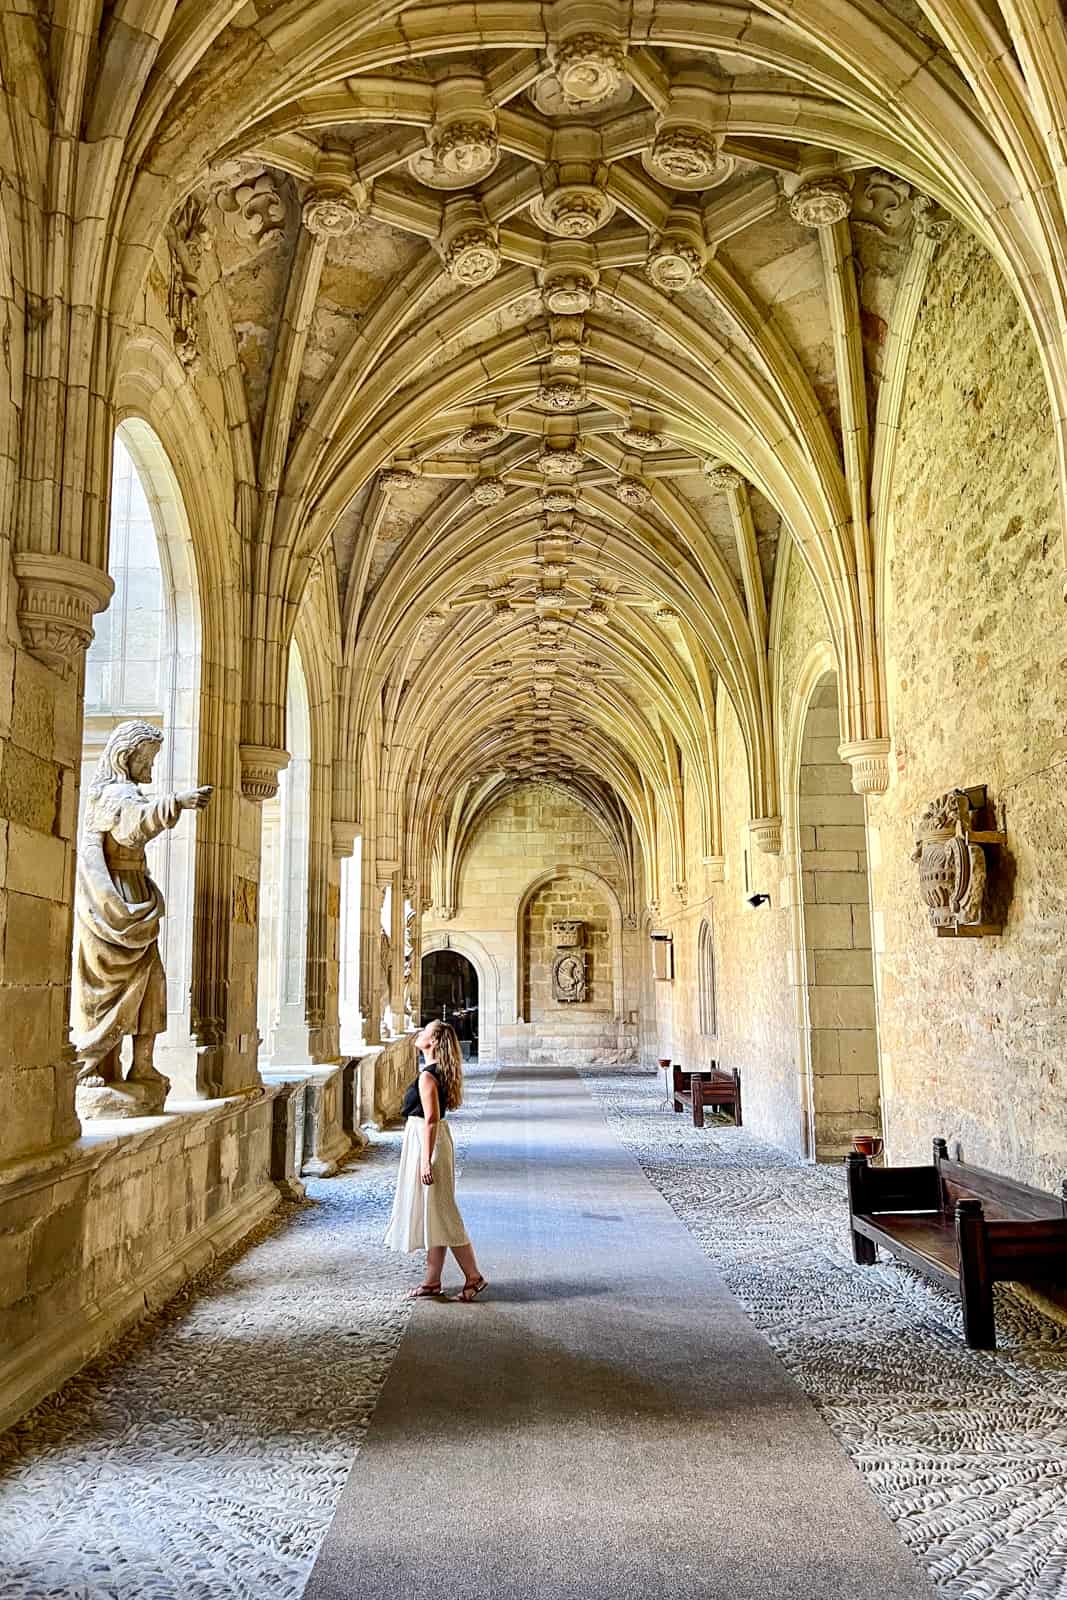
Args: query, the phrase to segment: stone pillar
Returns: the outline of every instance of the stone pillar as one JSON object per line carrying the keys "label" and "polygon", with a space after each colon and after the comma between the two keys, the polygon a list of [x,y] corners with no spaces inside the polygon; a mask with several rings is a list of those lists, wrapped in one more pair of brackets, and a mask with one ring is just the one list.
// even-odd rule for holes
{"label": "stone pillar", "polygon": [[388,1004],[393,1034],[402,1034],[405,1030],[405,991],[404,968],[405,926],[405,903],[404,886],[399,867],[392,872],[391,883],[390,914],[391,978]]}
{"label": "stone pillar", "polygon": [[364,1044],[364,1024],[361,1009],[361,940],[360,936],[362,888],[361,873],[362,841],[356,824],[335,822],[333,826],[334,853],[340,868],[339,905],[339,1047],[342,1055],[356,1054]]}

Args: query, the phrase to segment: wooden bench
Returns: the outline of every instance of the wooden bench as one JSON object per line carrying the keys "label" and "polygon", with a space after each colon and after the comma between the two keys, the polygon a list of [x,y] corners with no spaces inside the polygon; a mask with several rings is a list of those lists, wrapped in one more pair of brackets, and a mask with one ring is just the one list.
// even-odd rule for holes
{"label": "wooden bench", "polygon": [[878,1244],[933,1280],[946,1285],[959,1285],[966,1343],[972,1349],[996,1348],[993,1283],[1006,1280],[1067,1282],[1067,1184],[1059,1197],[948,1157],[946,1141],[935,1138],[932,1166],[873,1168],[866,1156],[853,1153],[848,1156],[848,1185],[853,1256],[859,1264],[874,1264]]}
{"label": "wooden bench", "polygon": [[736,1127],[742,1126],[741,1081],[738,1069],[728,1072],[714,1068],[688,1073],[679,1064],[674,1064],[672,1101],[674,1113],[679,1113],[687,1106],[691,1107],[694,1127],[703,1127],[705,1122],[704,1112],[706,1107],[730,1107]]}

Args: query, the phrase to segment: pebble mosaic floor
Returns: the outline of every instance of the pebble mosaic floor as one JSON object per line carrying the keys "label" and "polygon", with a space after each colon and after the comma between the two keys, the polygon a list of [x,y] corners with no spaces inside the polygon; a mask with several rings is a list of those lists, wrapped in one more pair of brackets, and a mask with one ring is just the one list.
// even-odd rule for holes
{"label": "pebble mosaic floor", "polygon": [[970,1352],[962,1343],[959,1302],[895,1264],[861,1268],[850,1257],[843,1167],[808,1166],[728,1125],[694,1129],[690,1118],[667,1111],[661,1078],[582,1074],[618,1136],[704,1249],[797,1382],[803,1387],[947,1600],[1067,1600],[1067,1331],[1004,1286],[997,1290],[998,1351]]}
{"label": "pebble mosaic floor", "polygon": [[[379,1242],[388,1218],[400,1133],[376,1134],[365,1156],[338,1178],[309,1185],[310,1205],[293,1207],[263,1237],[130,1336],[0,1440],[0,1600],[298,1600],[411,1313],[405,1290],[420,1277],[421,1258],[392,1256]],[[856,1464],[873,1492],[949,1600],[1067,1600],[1067,1333],[1009,1291],[998,1291],[998,1352],[967,1352],[956,1302],[897,1266],[860,1269],[850,1261],[842,1170],[808,1166],[732,1127],[710,1125],[702,1131],[667,1111],[658,1078],[589,1072],[583,1078],[621,1140],[698,1241]],[[461,1166],[466,1137],[492,1083],[493,1069],[475,1067],[456,1131]]]}
{"label": "pebble mosaic floor", "polygon": [[[334,1179],[308,1182],[309,1204],[289,1207],[263,1238],[140,1328],[0,1439],[0,1600],[298,1600],[410,1316],[407,1288],[420,1280],[423,1257],[391,1254],[379,1245],[388,1222],[401,1133],[375,1134],[365,1156]],[[466,1105],[452,1120],[461,1169],[467,1133],[486,1099],[496,1070],[469,1066]]]}

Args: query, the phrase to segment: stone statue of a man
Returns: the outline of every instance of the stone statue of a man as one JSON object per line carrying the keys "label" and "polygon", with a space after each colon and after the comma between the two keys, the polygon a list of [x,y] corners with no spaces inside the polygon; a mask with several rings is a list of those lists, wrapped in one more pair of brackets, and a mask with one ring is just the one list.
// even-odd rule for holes
{"label": "stone statue of a man", "polygon": [[[88,789],[79,839],[75,901],[76,941],[72,1001],[72,1035],[79,1063],[76,1103],[81,1117],[146,1116],[161,1112],[170,1082],[153,1066],[155,1036],[166,1027],[166,986],[157,942],[165,903],[146,866],[145,845],[176,824],[183,810],[205,808],[212,794],[210,785],[152,800],[142,793],[164,738],[162,730],[142,721],[125,721],[112,730]],[[132,1067],[124,1079],[119,1053],[124,1037],[132,1036]]]}

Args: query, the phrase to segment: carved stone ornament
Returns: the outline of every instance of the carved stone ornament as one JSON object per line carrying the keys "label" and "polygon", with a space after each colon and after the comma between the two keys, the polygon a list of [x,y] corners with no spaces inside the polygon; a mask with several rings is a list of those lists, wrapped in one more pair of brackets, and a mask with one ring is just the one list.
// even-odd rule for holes
{"label": "carved stone ornament", "polygon": [[329,239],[342,237],[352,232],[361,218],[363,209],[355,193],[339,191],[333,188],[321,190],[312,190],[305,199],[302,210],[303,224],[313,236]]}
{"label": "carved stone ornament", "polygon": [[497,424],[489,422],[476,422],[463,431],[458,442],[460,447],[467,450],[485,450],[499,445],[506,436],[506,430]]}
{"label": "carved stone ornament", "polygon": [[913,200],[912,212],[915,231],[918,236],[931,241],[935,245],[940,245],[953,232],[955,225],[953,219],[941,211],[933,200],[926,195],[916,194]]}
{"label": "carved stone ornament", "polygon": [[493,230],[486,224],[467,227],[452,237],[445,250],[445,264],[448,274],[455,282],[468,287],[478,286],[491,280],[501,268],[501,253]]}
{"label": "carved stone ornament", "polygon": [[677,293],[688,289],[699,276],[704,266],[704,257],[695,245],[670,235],[663,235],[650,249],[646,264],[646,271],[651,282],[658,288],[667,293]]}
{"label": "carved stone ornament", "polygon": [[[164,907],[163,898],[148,870],[144,849],[149,842],[177,824],[183,811],[204,809],[212,796],[210,785],[153,799],[143,793],[164,738],[161,730],[143,721],[124,721],[111,731],[88,788],[78,840],[71,1030],[78,1061],[76,1108],[82,1118],[151,1116],[161,1113],[170,1082],[154,1067],[155,1038],[167,1025],[166,979],[158,950]],[[132,1066],[124,1077],[120,1057],[123,1041],[132,1038]]]}
{"label": "carved stone ornament", "polygon": [[507,490],[505,484],[497,477],[478,478],[473,483],[471,491],[474,502],[481,507],[489,507],[498,503],[505,497]]}
{"label": "carved stone ornament", "polygon": [[481,181],[495,169],[499,159],[498,137],[492,122],[486,119],[454,119],[433,131],[430,148],[416,153],[409,159],[408,167],[413,177],[427,186],[438,190],[459,189]]}
{"label": "carved stone ornament", "polygon": [[619,439],[629,449],[644,454],[651,454],[657,452],[663,447],[664,441],[661,435],[651,430],[630,424],[619,430]]}
{"label": "carved stone ornament", "polygon": [[636,509],[646,507],[651,501],[652,496],[649,486],[640,479],[633,476],[626,476],[619,479],[616,489],[616,495],[623,504]]}
{"label": "carved stone ornament", "polygon": [[829,176],[803,182],[790,198],[789,207],[793,219],[802,226],[818,228],[835,224],[848,217],[852,208],[852,195],[848,184],[841,178]]}
{"label": "carved stone ornament", "polygon": [[200,359],[197,313],[199,297],[195,279],[186,270],[176,251],[170,251],[170,271],[167,295],[167,314],[171,329],[175,353],[184,369],[191,375],[199,369]]}
{"label": "carved stone ornament", "polygon": [[581,950],[569,950],[558,953],[553,962],[552,972],[553,996],[558,1003],[584,1003],[588,992],[585,955]]}
{"label": "carved stone ornament", "polygon": [[546,477],[560,479],[572,478],[582,471],[585,463],[585,458],[582,452],[573,445],[557,447],[547,446],[541,450],[536,460],[537,469]]}
{"label": "carved stone ornament", "polygon": [[584,924],[581,920],[569,919],[560,919],[552,922],[552,934],[555,947],[559,950],[578,948],[581,944]]}
{"label": "carved stone ornament", "polygon": [[531,202],[530,211],[534,219],[546,232],[563,239],[587,239],[609,221],[614,214],[615,206],[613,200],[595,184],[578,182],[559,185]]}
{"label": "carved stone ornament", "polygon": [[839,756],[851,766],[853,791],[860,794],[884,794],[889,787],[889,758],[891,746],[889,739],[871,739],[839,745]]}
{"label": "carved stone ornament", "polygon": [[723,154],[715,137],[697,128],[671,126],[661,129],[642,160],[647,171],[660,182],[671,188],[693,191],[720,185],[732,174],[735,164],[732,158]]}
{"label": "carved stone ornament", "polygon": [[258,176],[240,179],[231,187],[222,189],[216,196],[216,203],[234,236],[244,242],[264,245],[278,240],[283,235],[286,212],[286,206],[274,176],[268,172],[261,172]]}
{"label": "carved stone ornament", "polygon": [[589,311],[592,307],[596,285],[596,277],[592,272],[575,270],[547,275],[543,283],[542,295],[546,310],[551,314],[561,316],[579,316]]}
{"label": "carved stone ornament", "polygon": [[559,487],[547,487],[541,491],[541,504],[545,511],[550,513],[573,512],[577,504],[576,492],[573,488]]}
{"label": "carved stone ornament", "polygon": [[749,833],[754,844],[761,852],[774,855],[780,854],[782,846],[782,820],[780,816],[753,819],[749,823]]}
{"label": "carved stone ornament", "polygon": [[860,180],[854,197],[853,220],[856,226],[872,229],[890,238],[903,232],[909,221],[909,201],[912,191],[909,183],[881,169],[873,169]]}
{"label": "carved stone ornament", "polygon": [[28,652],[59,675],[68,677],[93,638],[92,616],[106,609],[115,589],[110,575],[91,565],[60,555],[15,552],[12,560],[18,585],[17,615],[21,635]]}
{"label": "carved stone ornament", "polygon": [[709,459],[705,461],[703,470],[712,488],[725,492],[730,492],[742,489],[744,482],[742,476],[732,467]]}
{"label": "carved stone ornament", "polygon": [[574,378],[561,376],[548,379],[539,385],[536,398],[539,405],[554,411],[573,411],[585,405],[586,395],[584,387],[580,381]]}
{"label": "carved stone ornament", "polygon": [[190,194],[173,217],[173,227],[176,236],[187,255],[194,270],[199,269],[211,241],[211,232],[207,219],[207,208],[204,201]]}
{"label": "carved stone ornament", "polygon": [[679,617],[679,613],[676,607],[668,603],[661,603],[655,607],[653,614],[656,621],[661,623],[666,623],[676,621]]}
{"label": "carved stone ornament", "polygon": [[622,47],[608,35],[590,32],[573,34],[570,38],[549,47],[549,57],[564,101],[572,108],[582,110],[590,109],[610,99],[618,90],[625,71],[625,56]]}
{"label": "carved stone ornament", "polygon": [[1002,831],[975,828],[976,814],[986,809],[987,799],[984,785],[966,790],[955,789],[939,796],[928,805],[918,819],[911,859],[919,865],[920,892],[932,926],[939,937],[977,937],[1000,934],[1002,925],[987,922],[984,917],[987,876],[986,848],[1007,842]]}
{"label": "carved stone ornament", "polygon": [[385,493],[405,492],[415,487],[419,480],[419,475],[413,468],[395,466],[382,469],[379,474],[379,486]]}
{"label": "carved stone ornament", "polygon": [[242,743],[240,747],[241,789],[244,797],[257,802],[263,802],[274,798],[278,791],[280,773],[289,765],[290,757],[288,752],[280,748]]}

